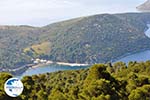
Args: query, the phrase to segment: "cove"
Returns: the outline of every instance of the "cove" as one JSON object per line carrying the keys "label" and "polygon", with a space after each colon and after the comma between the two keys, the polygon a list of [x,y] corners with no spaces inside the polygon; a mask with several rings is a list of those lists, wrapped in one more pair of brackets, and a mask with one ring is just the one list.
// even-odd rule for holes
{"label": "cove", "polygon": [[[22,74],[18,76],[15,77],[19,77],[28,76],[34,75],[53,72],[59,71],[70,70],[76,70],[89,68],[91,66],[68,66],[53,64],[51,64],[49,65],[35,68],[31,68],[27,70]],[[150,60],[150,50],[146,50],[148,51],[143,51],[138,53],[132,54],[128,56],[122,58],[114,62],[116,62],[121,61],[127,63],[131,61],[140,61],[138,62],[143,61],[145,61]]]}
{"label": "cove", "polygon": [[[49,65],[35,68],[31,68],[27,70],[22,74],[18,76],[15,77],[18,77],[29,76],[34,75],[52,72],[67,70],[76,70],[89,68],[91,66],[68,66],[53,64],[51,64]],[[131,54],[127,56],[123,57],[118,60],[114,61],[117,62],[121,61],[126,63],[126,64],[130,62],[131,61],[136,61],[140,62],[141,61],[145,61],[150,60],[150,50],[144,50],[146,51],[142,51],[134,54]],[[145,34],[149,39],[150,37],[150,24],[147,24],[148,28],[145,32]]]}

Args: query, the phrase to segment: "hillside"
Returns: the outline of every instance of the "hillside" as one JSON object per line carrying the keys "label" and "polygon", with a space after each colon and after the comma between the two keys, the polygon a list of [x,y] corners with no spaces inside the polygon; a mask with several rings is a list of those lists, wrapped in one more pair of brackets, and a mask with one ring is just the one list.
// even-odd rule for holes
{"label": "hillside", "polygon": [[150,0],[147,0],[146,2],[137,7],[137,10],[146,12],[150,12]]}
{"label": "hillside", "polygon": [[24,55],[22,52],[23,48],[27,47],[28,46],[33,43],[36,43],[38,32],[32,30],[36,29],[34,27],[24,26],[0,26],[0,66],[3,67],[13,67],[13,68],[17,66],[19,66],[25,64],[30,60],[28,56]]}
{"label": "hillside", "polygon": [[19,67],[28,63],[31,63],[31,58],[40,58],[49,59],[55,61],[59,61],[75,63],[91,63],[89,64],[98,63],[103,63],[111,61],[116,59],[119,57],[128,53],[140,52],[142,50],[150,49],[150,39],[144,35],[144,31],[148,28],[146,24],[150,22],[150,13],[126,13],[124,14],[103,14],[97,15],[78,18],[66,21],[56,23],[52,24],[42,27],[20,26],[0,26],[0,69],[7,69]]}
{"label": "hillside", "polygon": [[147,27],[146,24],[149,20],[148,18],[150,15],[148,14],[118,14],[116,15],[105,14],[101,15],[98,15],[86,17],[74,22],[73,20],[69,21],[55,24],[55,26],[58,29],[52,30],[49,28],[53,27],[51,25],[49,26],[43,27],[51,30],[47,32],[50,33],[56,33],[56,36],[53,41],[51,51],[51,59],[58,61],[84,63],[95,63],[111,61],[111,60],[123,55],[127,53],[130,53],[140,51],[141,49],[145,49],[149,48],[149,43],[150,39],[149,39],[144,35],[144,31]]}
{"label": "hillside", "polygon": [[127,67],[126,64],[121,62],[118,62],[113,65],[109,64],[100,64],[94,65],[88,69],[81,70],[75,71],[61,71],[53,73],[48,73],[39,75],[29,76],[25,76],[22,80],[22,81],[24,85],[24,89],[23,94],[16,98],[11,98],[6,95],[3,88],[4,86],[4,82],[9,78],[13,76],[7,73],[0,73],[0,100],[30,100],[28,99],[35,100],[149,100],[150,94],[150,61],[146,61],[148,62],[130,62]]}

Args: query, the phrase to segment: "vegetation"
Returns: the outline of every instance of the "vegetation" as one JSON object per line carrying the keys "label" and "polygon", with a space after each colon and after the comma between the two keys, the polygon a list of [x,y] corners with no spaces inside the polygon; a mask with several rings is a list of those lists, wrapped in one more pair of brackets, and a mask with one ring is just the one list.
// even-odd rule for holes
{"label": "vegetation", "polygon": [[33,45],[29,48],[25,48],[24,51],[25,54],[29,55],[33,58],[39,57],[36,55],[47,55],[45,54],[49,55],[50,51],[50,43],[48,42],[44,42],[36,45]]}
{"label": "vegetation", "polygon": [[42,27],[20,26],[1,26],[0,29],[0,71],[3,69],[10,69],[17,68],[26,64],[31,63],[31,58],[42,58],[50,60],[74,63],[91,63],[89,64],[98,63],[103,63],[108,62],[128,53],[139,52],[142,50],[150,49],[150,39],[144,35],[144,31],[148,28],[146,24],[150,22],[150,13],[126,13],[124,14],[104,14],[85,17],[70,20],[52,24]]}
{"label": "vegetation", "polygon": [[24,89],[23,94],[16,98],[11,98],[7,96],[4,92],[3,87],[4,81],[11,77],[13,77],[9,74],[5,73],[1,73],[0,76],[0,99],[3,100],[7,100],[11,99],[18,100],[149,100],[150,96],[150,61],[146,61],[148,62],[130,62],[126,67],[126,64],[122,62],[118,62],[112,65],[111,63],[105,64],[98,64],[94,65],[88,69],[79,70],[75,71],[61,71],[53,73],[49,73],[38,75],[31,76],[27,76],[23,77],[22,81],[24,85]]}

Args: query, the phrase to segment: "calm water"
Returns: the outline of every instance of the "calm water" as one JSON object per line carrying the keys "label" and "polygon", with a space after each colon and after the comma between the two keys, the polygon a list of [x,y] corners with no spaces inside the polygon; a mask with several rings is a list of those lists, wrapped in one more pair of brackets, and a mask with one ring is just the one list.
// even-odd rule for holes
{"label": "calm water", "polygon": [[138,53],[133,54],[122,58],[116,61],[122,61],[126,63],[128,63],[130,61],[140,61],[138,62],[143,61],[145,61],[150,60],[150,50],[146,50],[148,51],[145,51]]}
{"label": "calm water", "polygon": [[[124,57],[119,60],[116,61],[122,61],[126,63],[128,63],[130,61],[145,61],[150,60],[150,50],[148,50],[146,51],[134,54]],[[145,32],[145,34],[149,39],[150,37],[150,24],[147,24],[148,28]]]}
{"label": "calm water", "polygon": [[74,67],[70,66],[66,66],[62,65],[51,64],[51,65],[44,66],[42,67],[38,67],[33,69],[31,68],[25,71],[22,75],[16,77],[20,77],[30,75],[40,74],[49,72],[53,72],[67,70],[75,70],[88,68],[90,66],[72,66]]}
{"label": "calm water", "polygon": [[[71,67],[73,66],[67,66],[57,65],[51,64],[51,65],[40,67],[35,68],[33,69],[29,69],[21,75],[17,77],[20,77],[28,75],[43,74],[41,73],[53,72],[65,70],[75,70],[89,68],[89,66],[77,66]],[[150,60],[150,50],[146,50],[148,51],[144,51],[139,53],[134,54],[124,57],[119,60],[116,61],[122,61],[126,63],[128,63],[130,61],[145,61]]]}
{"label": "calm water", "polygon": [[[32,69],[29,69],[21,75],[17,77],[20,77],[28,75],[43,74],[41,73],[53,72],[65,70],[75,70],[88,68],[90,66],[76,66],[72,67],[70,66],[66,66],[56,65],[52,64],[52,65],[45,66]],[[122,58],[116,61],[122,61],[126,63],[128,63],[130,61],[145,61],[150,60],[150,50],[146,50],[148,51],[145,51],[138,53],[133,54]],[[148,24],[149,29],[145,32],[145,35],[150,38],[150,24]]]}

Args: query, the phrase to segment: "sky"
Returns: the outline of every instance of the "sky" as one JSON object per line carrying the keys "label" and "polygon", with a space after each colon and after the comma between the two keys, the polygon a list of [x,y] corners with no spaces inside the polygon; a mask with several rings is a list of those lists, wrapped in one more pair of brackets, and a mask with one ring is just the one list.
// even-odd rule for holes
{"label": "sky", "polygon": [[0,0],[0,25],[24,25],[39,26],[43,26],[56,22],[73,18],[91,15],[97,14],[108,13],[116,13],[133,12],[137,12],[136,9],[137,6],[145,2],[146,0],[101,0]]}

